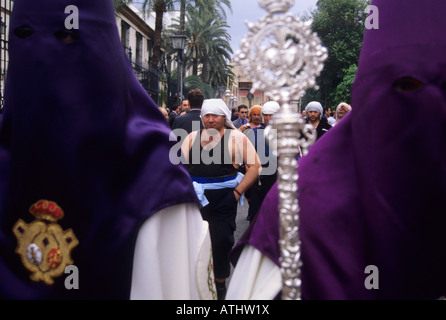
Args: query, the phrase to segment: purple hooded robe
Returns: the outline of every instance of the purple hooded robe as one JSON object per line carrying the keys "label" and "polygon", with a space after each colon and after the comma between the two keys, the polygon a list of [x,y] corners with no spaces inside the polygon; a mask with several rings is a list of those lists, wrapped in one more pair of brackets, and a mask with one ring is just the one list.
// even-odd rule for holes
{"label": "purple hooded robe", "polygon": [[[8,299],[52,299],[56,298],[101,299],[129,299],[134,247],[139,228],[144,221],[158,211],[176,204],[197,202],[191,179],[184,168],[169,162],[169,152],[173,145],[169,140],[170,130],[165,119],[136,78],[120,41],[112,0],[16,0],[11,18],[9,50],[10,60],[7,79],[5,108],[0,120],[0,297]],[[54,285],[33,282],[15,251],[17,241],[12,231],[13,224],[20,218],[29,223],[33,220],[28,207],[42,199],[54,201],[64,210],[65,216],[59,223],[64,230],[71,228],[80,242],[70,253],[79,271],[79,290],[67,290],[64,286],[64,276],[55,279]],[[65,21],[71,14],[65,12],[68,6],[76,6],[79,14],[79,29],[65,30]]]}
{"label": "purple hooded robe", "polygon": [[[446,116],[446,4],[445,0],[405,1],[376,0],[371,3],[379,9],[379,29],[366,30],[357,74],[352,91],[352,111],[335,127],[310,148],[309,155],[299,160],[299,176],[300,231],[302,246],[302,299],[437,299],[446,294],[446,255],[443,250],[446,239]],[[234,264],[245,244],[252,244],[279,266],[279,253],[278,191],[275,185],[265,200],[257,221],[249,229],[231,253]],[[373,287],[368,289],[366,285],[372,275],[377,277]]]}

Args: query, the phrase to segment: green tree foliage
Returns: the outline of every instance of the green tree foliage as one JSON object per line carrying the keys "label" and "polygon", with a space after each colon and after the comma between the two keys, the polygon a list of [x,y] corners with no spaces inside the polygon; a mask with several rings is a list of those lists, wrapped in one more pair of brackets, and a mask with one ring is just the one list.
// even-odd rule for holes
{"label": "green tree foliage", "polygon": [[189,91],[195,89],[200,89],[203,93],[205,97],[205,99],[210,99],[215,97],[215,90],[209,85],[203,82],[201,78],[195,75],[191,75],[193,76],[186,77],[184,81],[186,89],[186,91]]}
{"label": "green tree foliage", "polygon": [[122,5],[127,4],[131,2],[131,0],[113,0],[114,7],[116,11],[120,9]]}
{"label": "green tree foliage", "polygon": [[342,80],[338,85],[336,89],[332,95],[334,103],[347,102],[345,103],[351,104],[351,91],[357,71],[357,65],[355,64],[351,66],[347,69],[343,69],[344,76]]}
{"label": "green tree foliage", "polygon": [[[153,55],[150,63],[152,68],[156,69],[161,57],[161,52],[163,28],[163,19],[164,13],[174,8],[176,4],[180,4],[180,25],[179,30],[182,31],[185,26],[185,14],[190,8],[199,7],[206,7],[221,17],[225,15],[225,12],[222,5],[223,4],[231,8],[229,0],[223,0],[219,1],[215,0],[142,0],[142,8],[144,12],[155,11],[155,31],[153,49]],[[125,2],[130,0],[121,0]],[[197,16],[193,18],[200,17]]]}
{"label": "green tree foliage", "polygon": [[[320,88],[318,91],[312,90],[308,90],[306,95],[303,99],[303,103],[305,104],[312,100],[318,100],[325,106],[335,106],[340,102],[338,98],[343,97],[347,98],[345,90],[348,88],[348,81],[351,80],[351,66],[357,65],[361,49],[365,26],[365,20],[367,16],[365,10],[370,1],[366,0],[319,0],[316,5],[316,9],[310,14],[313,21],[312,29],[317,33],[323,44],[328,50],[329,56],[325,63],[324,69],[317,81]],[[342,90],[338,94],[337,90]]]}

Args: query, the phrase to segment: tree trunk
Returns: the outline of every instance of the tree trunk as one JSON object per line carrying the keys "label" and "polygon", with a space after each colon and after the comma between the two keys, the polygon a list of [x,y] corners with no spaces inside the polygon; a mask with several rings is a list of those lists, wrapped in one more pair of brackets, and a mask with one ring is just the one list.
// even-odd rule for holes
{"label": "tree trunk", "polygon": [[185,29],[185,16],[186,4],[186,0],[181,0],[180,15],[180,29],[179,31],[181,35],[184,35]]}
{"label": "tree trunk", "polygon": [[198,60],[197,58],[193,58],[193,67],[192,71],[193,75],[198,76]]}
{"label": "tree trunk", "polygon": [[157,6],[155,9],[156,16],[155,25],[154,41],[153,48],[153,53],[152,58],[150,62],[150,66],[151,68],[157,70],[161,55],[161,46],[163,23],[163,16],[165,11],[166,13],[166,8],[161,6]]}
{"label": "tree trunk", "polygon": [[206,61],[203,61],[202,64],[202,71],[201,78],[204,83],[208,83],[209,78],[208,65]]}

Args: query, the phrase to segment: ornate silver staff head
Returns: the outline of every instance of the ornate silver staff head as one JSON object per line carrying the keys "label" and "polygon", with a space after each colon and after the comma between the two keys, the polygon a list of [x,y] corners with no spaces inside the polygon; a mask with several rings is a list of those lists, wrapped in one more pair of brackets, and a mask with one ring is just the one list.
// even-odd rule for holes
{"label": "ornate silver staff head", "polygon": [[279,206],[281,233],[280,243],[281,253],[280,259],[283,284],[282,298],[296,300],[301,298],[301,249],[299,237],[299,208],[297,196],[297,155],[301,152],[305,155],[309,146],[315,141],[316,135],[312,126],[306,124],[297,111],[290,106],[291,100],[297,100],[302,97],[308,88],[317,88],[316,80],[323,68],[324,62],[328,56],[326,48],[322,46],[319,38],[311,29],[312,21],[304,22],[294,15],[286,12],[294,5],[294,0],[259,0],[259,4],[269,12],[256,23],[247,23],[249,32],[242,42],[241,49],[235,56],[235,61],[239,63],[248,78],[252,80],[253,86],[251,92],[258,90],[262,91],[273,100],[281,104],[281,110],[273,116],[271,127],[267,129],[270,133],[270,144],[279,158],[278,174]]}

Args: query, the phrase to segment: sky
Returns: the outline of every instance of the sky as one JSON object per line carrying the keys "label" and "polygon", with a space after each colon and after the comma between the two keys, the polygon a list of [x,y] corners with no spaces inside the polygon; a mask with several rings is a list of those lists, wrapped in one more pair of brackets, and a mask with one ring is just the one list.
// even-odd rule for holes
{"label": "sky", "polygon": [[[230,27],[228,31],[231,36],[231,46],[235,54],[237,50],[239,50],[241,41],[248,33],[248,29],[245,23],[246,20],[250,22],[254,23],[267,14],[267,11],[258,5],[258,0],[231,0],[232,11],[232,15],[228,8],[227,13],[227,22]],[[295,5],[288,11],[299,16],[303,13],[315,8],[317,0],[295,0]]]}

